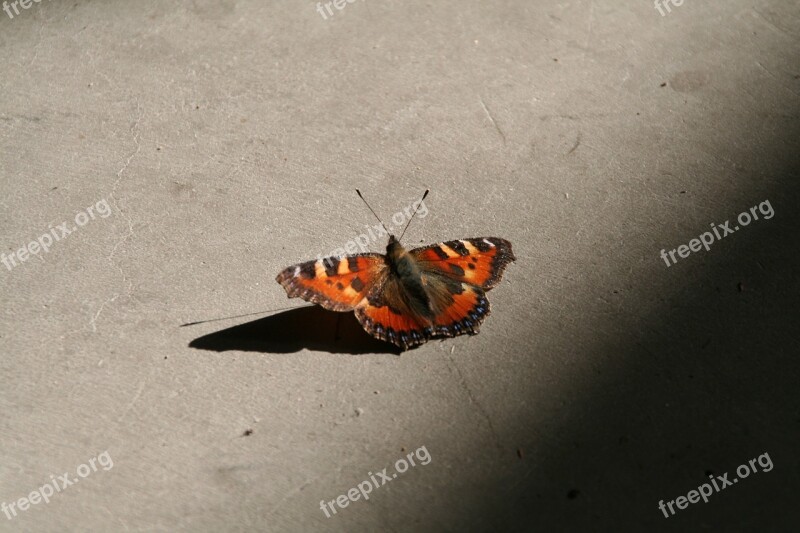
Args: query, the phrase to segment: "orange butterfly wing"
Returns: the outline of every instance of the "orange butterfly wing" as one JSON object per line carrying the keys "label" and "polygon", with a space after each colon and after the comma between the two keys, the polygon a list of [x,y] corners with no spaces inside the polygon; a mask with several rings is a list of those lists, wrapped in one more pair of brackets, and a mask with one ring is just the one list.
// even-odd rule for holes
{"label": "orange butterfly wing", "polygon": [[410,255],[415,258],[423,272],[433,273],[487,290],[493,288],[500,280],[507,265],[515,259],[510,242],[504,239],[493,237],[456,240],[449,241],[411,250]]}
{"label": "orange butterfly wing", "polygon": [[390,274],[382,285],[376,286],[366,299],[355,311],[355,315],[366,331],[377,338],[394,344],[404,349],[423,343],[433,336],[433,328],[430,320],[413,309],[405,289],[399,277]]}
{"label": "orange butterfly wing", "polygon": [[499,282],[506,266],[515,259],[509,241],[497,238],[482,238],[446,242],[412,250],[408,252],[419,268],[424,288],[430,303],[432,316],[426,317],[414,312],[405,302],[409,300],[397,278],[389,278],[379,292],[356,309],[356,315],[366,330],[376,337],[395,344],[405,349],[421,344],[432,338],[447,337],[478,333],[481,322],[490,314],[490,307],[484,293]]}
{"label": "orange butterfly wing", "polygon": [[388,305],[378,305],[370,303],[356,309],[356,316],[366,330],[375,337],[394,344],[404,349],[416,346],[434,338],[453,337],[464,334],[477,334],[481,323],[489,313],[489,303],[481,289],[464,284],[462,292],[451,296],[450,303],[444,307],[443,311],[431,320],[409,313],[402,313]]}
{"label": "orange butterfly wing", "polygon": [[387,272],[387,267],[384,256],[380,254],[360,254],[340,258],[332,257],[298,264],[285,269],[275,278],[284,288],[290,298],[298,297],[332,311],[351,311],[364,301],[368,293],[384,282]]}

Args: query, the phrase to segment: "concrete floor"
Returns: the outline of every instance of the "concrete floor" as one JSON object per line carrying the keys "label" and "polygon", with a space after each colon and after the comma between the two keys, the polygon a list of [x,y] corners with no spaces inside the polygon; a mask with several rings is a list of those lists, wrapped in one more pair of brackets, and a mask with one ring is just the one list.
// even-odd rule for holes
{"label": "concrete floor", "polygon": [[[12,267],[0,266],[0,477],[1,531],[790,531],[800,527],[800,470],[798,174],[800,170],[800,4],[792,0],[687,1],[661,14],[651,1],[356,1],[319,13],[315,2],[55,0],[0,13],[0,251]],[[403,241],[408,245],[469,237],[499,236],[512,241],[517,260],[489,296],[493,309],[479,336],[432,342],[400,356],[364,335],[351,316],[304,309],[180,328],[180,324],[296,305],[273,279],[282,268],[340,247],[375,221],[353,191],[357,186],[386,219],[430,188],[429,214],[414,223]],[[665,518],[657,503],[672,501],[766,453],[773,466]],[[746,210],[760,219],[667,267],[660,254],[687,244]],[[392,481],[327,518],[321,507],[386,469]],[[86,477],[35,503],[63,474]],[[393,479],[397,461],[411,452],[419,463]]]}

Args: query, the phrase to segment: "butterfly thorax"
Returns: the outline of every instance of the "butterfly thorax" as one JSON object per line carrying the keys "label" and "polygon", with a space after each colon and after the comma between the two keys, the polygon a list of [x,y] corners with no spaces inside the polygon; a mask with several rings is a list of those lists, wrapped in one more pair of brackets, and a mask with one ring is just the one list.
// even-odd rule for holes
{"label": "butterfly thorax", "polygon": [[386,253],[387,260],[391,272],[397,279],[402,287],[407,305],[420,316],[431,319],[434,315],[430,300],[423,284],[421,273],[417,264],[408,252],[392,234],[388,242]]}

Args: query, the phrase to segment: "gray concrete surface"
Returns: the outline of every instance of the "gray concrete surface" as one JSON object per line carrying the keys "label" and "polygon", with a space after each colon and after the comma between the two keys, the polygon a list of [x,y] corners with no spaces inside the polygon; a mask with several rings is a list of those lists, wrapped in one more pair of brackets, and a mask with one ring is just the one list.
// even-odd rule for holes
{"label": "gray concrete surface", "polygon": [[[800,6],[792,0],[687,1],[662,16],[651,1],[427,2],[357,1],[323,19],[314,2],[54,0],[33,3],[12,18],[0,11],[0,243],[6,258],[54,229],[61,239],[11,268],[0,266],[0,502],[15,503],[17,516],[0,514],[0,531],[790,531],[800,526],[796,497],[800,488],[800,401],[798,397],[798,178],[800,78]],[[409,229],[406,245],[489,235],[510,239],[518,259],[489,297],[494,311],[478,336],[431,343],[399,356],[367,342],[351,319],[308,310],[180,328],[182,323],[293,306],[273,278],[283,268],[338,247],[374,221],[352,190],[358,186],[386,218],[430,187],[429,214]],[[773,465],[665,519],[657,502],[672,500],[766,452]],[[423,446],[431,458],[328,518],[319,507]],[[659,255],[766,201],[774,212],[668,267]],[[23,511],[18,501],[64,473],[87,477]],[[65,221],[78,228],[62,238],[56,227]]]}

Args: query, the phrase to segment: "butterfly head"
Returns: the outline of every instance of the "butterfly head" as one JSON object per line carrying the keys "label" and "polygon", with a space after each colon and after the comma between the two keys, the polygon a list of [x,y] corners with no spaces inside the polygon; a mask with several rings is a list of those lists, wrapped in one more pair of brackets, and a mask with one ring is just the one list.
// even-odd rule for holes
{"label": "butterfly head", "polygon": [[386,250],[386,255],[392,260],[396,262],[398,260],[402,257],[407,254],[407,252],[400,242],[394,235],[390,234],[389,239]]}

